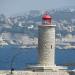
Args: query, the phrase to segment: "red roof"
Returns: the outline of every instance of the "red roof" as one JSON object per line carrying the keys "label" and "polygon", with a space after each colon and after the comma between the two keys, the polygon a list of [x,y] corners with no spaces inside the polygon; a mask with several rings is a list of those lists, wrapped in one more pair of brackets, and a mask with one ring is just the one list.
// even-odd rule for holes
{"label": "red roof", "polygon": [[52,19],[52,17],[46,14],[42,16],[43,21],[44,20],[48,20]]}

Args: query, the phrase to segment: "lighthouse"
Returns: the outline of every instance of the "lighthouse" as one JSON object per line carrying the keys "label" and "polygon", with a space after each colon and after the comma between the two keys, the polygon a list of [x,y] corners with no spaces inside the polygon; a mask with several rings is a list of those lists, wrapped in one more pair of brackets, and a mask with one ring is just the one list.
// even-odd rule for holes
{"label": "lighthouse", "polygon": [[54,66],[55,64],[55,26],[57,25],[52,25],[51,22],[52,18],[53,17],[49,16],[47,13],[43,15],[42,18],[42,25],[39,25],[38,28],[39,28],[38,33],[39,37],[38,35],[38,49],[39,59],[38,63],[42,66],[46,66],[44,67],[49,66]]}
{"label": "lighthouse", "polygon": [[52,25],[51,21],[52,19],[51,15],[50,17],[46,12],[42,17],[42,24],[38,26],[38,64],[34,66],[31,66],[31,69],[37,71],[42,71],[40,70],[44,71],[47,70],[56,69],[54,68],[55,64],[55,26],[57,25]]}
{"label": "lighthouse", "polygon": [[32,69],[34,71],[48,71],[62,69],[66,69],[64,67],[60,66],[56,66],[55,61],[55,29],[56,25],[53,25],[52,22],[52,17],[50,16],[46,13],[42,16],[42,24],[38,26],[38,64],[37,64],[33,66],[29,66],[29,69]]}

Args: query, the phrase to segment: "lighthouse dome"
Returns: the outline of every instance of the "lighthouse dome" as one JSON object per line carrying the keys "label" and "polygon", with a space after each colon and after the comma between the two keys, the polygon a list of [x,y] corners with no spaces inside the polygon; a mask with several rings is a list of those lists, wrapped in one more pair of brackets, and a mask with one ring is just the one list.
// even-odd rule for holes
{"label": "lighthouse dome", "polygon": [[51,20],[53,18],[47,14],[46,14],[42,16],[42,19],[45,20]]}
{"label": "lighthouse dome", "polygon": [[45,25],[50,25],[51,23],[52,17],[48,15],[47,11],[42,17],[42,23]]}

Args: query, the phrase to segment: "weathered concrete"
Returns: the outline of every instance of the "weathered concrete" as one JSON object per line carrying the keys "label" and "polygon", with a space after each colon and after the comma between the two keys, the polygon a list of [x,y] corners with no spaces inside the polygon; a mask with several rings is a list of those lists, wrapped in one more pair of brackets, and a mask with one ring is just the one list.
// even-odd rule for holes
{"label": "weathered concrete", "polygon": [[[26,71],[15,71],[14,70],[13,75],[69,75],[69,72],[65,71],[61,71],[63,70],[59,71],[55,71],[45,72],[38,72]],[[9,75],[10,75],[10,74],[9,73]]]}
{"label": "weathered concrete", "polygon": [[55,25],[43,25],[39,26],[39,31],[38,35],[39,33],[38,42],[38,49],[39,59],[38,64],[40,64],[42,66],[52,66],[53,65],[54,67],[55,63]]}

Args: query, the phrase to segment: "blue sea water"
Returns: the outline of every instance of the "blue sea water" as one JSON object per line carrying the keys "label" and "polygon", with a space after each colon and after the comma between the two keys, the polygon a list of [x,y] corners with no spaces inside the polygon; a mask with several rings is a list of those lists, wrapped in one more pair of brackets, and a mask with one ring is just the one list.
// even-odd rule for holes
{"label": "blue sea water", "polygon": [[[8,47],[4,47],[0,48],[0,70],[4,70],[13,68],[19,70],[19,69],[23,70],[29,65],[36,64],[38,60],[38,53],[37,48],[21,48],[10,46],[6,46]],[[64,50],[60,49],[62,50],[56,49],[55,58],[55,63],[58,65],[66,64],[67,63],[71,63],[69,64],[73,63],[74,65],[75,61],[75,50],[73,49]],[[68,67],[70,69],[74,69],[75,67],[74,66],[70,67],[72,66]]]}

